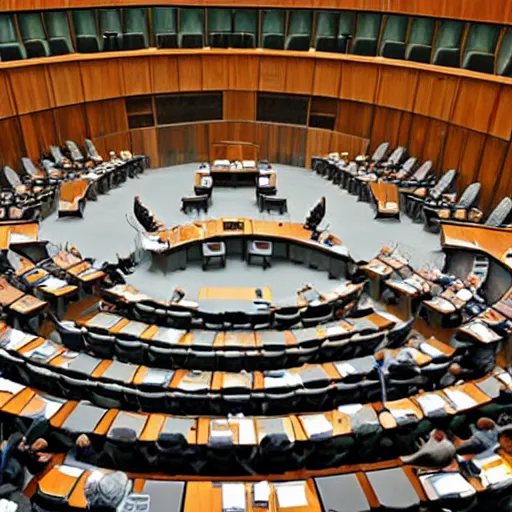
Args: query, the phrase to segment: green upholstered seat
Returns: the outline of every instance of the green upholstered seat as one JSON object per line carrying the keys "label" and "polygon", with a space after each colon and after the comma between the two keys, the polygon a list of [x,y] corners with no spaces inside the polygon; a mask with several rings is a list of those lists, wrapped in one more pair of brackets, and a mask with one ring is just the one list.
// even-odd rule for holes
{"label": "green upholstered seat", "polygon": [[413,18],[409,39],[405,52],[405,59],[418,62],[430,63],[432,50],[432,46],[434,34],[435,23],[434,19],[426,18]]}
{"label": "green upholstered seat", "polygon": [[25,12],[18,15],[18,22],[22,39],[26,49],[28,58],[36,58],[50,55],[50,50],[44,29],[41,13],[37,12]]}
{"label": "green upholstered seat", "polygon": [[[103,9],[99,9],[100,33],[103,37],[104,41],[103,50],[108,51],[119,50],[122,46],[122,34],[123,32],[121,20],[121,12],[119,9],[111,8],[105,8]],[[106,37],[106,34],[113,34],[113,37]]]}
{"label": "green upholstered seat", "polygon": [[176,21],[177,9],[172,7],[156,7],[152,9],[152,16],[154,39],[155,45],[159,48],[177,48],[177,23]]}
{"label": "green upholstered seat", "polygon": [[377,45],[379,37],[382,16],[380,14],[370,13],[359,13],[357,16],[357,22],[356,33],[351,50],[352,54],[371,56],[375,56],[377,52]]}
{"label": "green upholstered seat", "polygon": [[102,50],[102,40],[99,38],[95,11],[90,9],[86,10],[73,9],[72,12],[72,16],[76,41],[77,51],[83,53],[94,53]]}
{"label": "green upholstered seat", "polygon": [[135,8],[125,8],[124,13],[125,30],[122,37],[122,46],[124,50],[133,50],[147,48],[148,46],[148,12],[146,8],[133,7]]}
{"label": "green upholstered seat", "polygon": [[179,48],[202,48],[204,45],[204,9],[198,8],[184,8],[179,11],[180,18],[179,23],[178,42]]}
{"label": "green upholstered seat", "polygon": [[434,52],[432,60],[432,63],[437,65],[453,67],[459,67],[460,63],[460,46],[464,25],[462,22],[449,20],[443,20],[440,24],[435,44]]}
{"label": "green upholstered seat", "polygon": [[285,18],[285,11],[281,10],[262,10],[262,36],[261,45],[263,48],[274,49],[284,49]]}
{"label": "green upholstered seat", "polygon": [[54,55],[62,55],[74,52],[74,50],[68,23],[68,19],[64,11],[46,11],[43,13],[51,54]]}
{"label": "green upholstered seat", "polygon": [[467,41],[463,59],[462,67],[466,69],[487,73],[494,73],[495,52],[498,38],[501,28],[495,25],[481,24],[473,24],[470,29]]}
{"label": "green upholstered seat", "polygon": [[512,28],[508,28],[505,35],[501,45],[497,59],[497,74],[503,76],[512,77]]}
{"label": "green upholstered seat", "polygon": [[208,27],[209,45],[212,47],[216,47],[225,48],[229,47],[232,30],[232,9],[226,8],[209,8],[207,11]]}
{"label": "green upholstered seat", "polygon": [[354,34],[355,26],[356,14],[351,11],[343,11],[340,15],[338,27],[338,48],[340,52],[345,53],[347,52],[349,40],[353,38]]}
{"label": "green upholstered seat", "polygon": [[231,46],[237,48],[255,48],[257,41],[258,11],[254,9],[235,9],[233,17],[233,33],[231,39]]}
{"label": "green upholstered seat", "polygon": [[384,30],[379,53],[382,57],[397,59],[405,59],[405,43],[408,25],[408,17],[391,15],[387,17]]}
{"label": "green upholstered seat", "polygon": [[0,14],[0,54],[2,61],[8,61],[28,58],[24,45],[17,39],[16,30],[14,24],[13,18],[11,14]]}
{"label": "green upholstered seat", "polygon": [[314,44],[315,49],[319,51],[334,52],[338,51],[337,37],[337,33],[339,18],[339,13],[327,11],[319,11],[317,17],[316,34]]}
{"label": "green upholstered seat", "polygon": [[306,10],[294,10],[290,12],[290,18],[287,38],[285,44],[285,49],[289,50],[306,51],[310,50],[312,27],[312,11]]}

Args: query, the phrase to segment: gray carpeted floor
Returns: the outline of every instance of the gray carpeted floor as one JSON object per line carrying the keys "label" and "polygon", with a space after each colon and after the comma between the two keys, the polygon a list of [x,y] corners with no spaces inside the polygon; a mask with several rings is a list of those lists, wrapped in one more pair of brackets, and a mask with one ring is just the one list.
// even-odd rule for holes
{"label": "gray carpeted floor", "polygon": [[[196,163],[148,171],[138,179],[129,180],[121,187],[110,191],[108,195],[102,195],[97,202],[88,202],[83,219],[67,218],[58,220],[56,214],[45,220],[42,225],[40,236],[56,243],[72,242],[86,255],[102,260],[115,260],[116,253],[127,254],[134,248],[135,231],[128,225],[124,215],[132,211],[134,196],[138,194],[146,205],[169,227],[197,220],[196,216],[180,213],[180,200],[183,195],[192,194]],[[308,170],[276,164],[278,196],[287,198],[289,211],[286,220],[303,222],[309,210],[322,195],[327,198],[327,213],[322,225],[328,225],[331,232],[341,238],[355,259],[368,259],[375,255],[383,245],[399,245],[402,251],[408,255],[415,267],[440,261],[439,236],[423,231],[422,226],[413,224],[404,214],[400,222],[389,220],[375,220],[372,208],[366,203],[358,203],[357,199]],[[165,276],[147,271],[149,265],[142,265],[130,279],[130,283],[157,298],[168,299],[174,287],[178,285],[185,289],[189,297],[194,297],[201,286],[270,286],[275,300],[290,296],[305,282],[310,282],[321,290],[327,290],[335,286],[324,273],[314,271],[298,265],[278,263],[265,271],[256,266],[247,267],[242,261],[229,260],[226,269],[203,272],[197,266]],[[230,216],[271,219],[283,217],[260,214],[255,202],[255,191],[253,187],[241,188],[215,188],[213,194],[213,203],[207,218]]]}

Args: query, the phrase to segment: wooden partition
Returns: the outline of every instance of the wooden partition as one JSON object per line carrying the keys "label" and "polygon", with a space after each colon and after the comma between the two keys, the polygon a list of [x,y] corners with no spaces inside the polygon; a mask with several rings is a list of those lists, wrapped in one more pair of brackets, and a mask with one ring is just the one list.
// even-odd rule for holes
{"label": "wooden partition", "polygon": [[[511,164],[512,104],[512,79],[454,69],[393,60],[309,52],[236,50],[152,50],[94,55],[75,55],[0,64],[0,130],[0,163],[19,167],[19,158],[25,154],[36,159],[47,146],[70,138],[80,142],[86,136],[92,137],[103,154],[110,148],[132,147],[134,151],[148,153],[158,165],[210,159],[210,143],[226,140],[244,141],[259,145],[261,158],[294,165],[308,165],[312,155],[346,150],[353,155],[363,150],[368,139],[371,151],[383,140],[407,146],[410,154],[422,159],[433,159],[437,173],[453,167],[459,169],[459,190],[475,180],[483,184],[482,207],[487,209],[512,192]],[[159,94],[218,93],[222,95],[221,120],[160,126],[154,104]],[[258,120],[258,98],[263,94],[299,95],[311,105],[328,105],[334,116],[334,130],[319,129],[310,124],[311,117],[300,125]],[[140,98],[149,110],[149,126],[134,128],[132,116],[138,112],[127,108],[127,103]]]}
{"label": "wooden partition", "polygon": [[64,9],[93,7],[108,7],[170,5],[176,6],[183,5],[190,6],[195,5],[207,7],[256,7],[279,8],[337,9],[365,11],[375,11],[385,13],[397,13],[418,16],[445,17],[478,21],[502,23],[512,23],[512,0],[493,0],[486,2],[479,0],[294,0],[293,3],[285,0],[238,0],[234,2],[230,0],[84,0],[3,0],[1,5],[0,10]]}

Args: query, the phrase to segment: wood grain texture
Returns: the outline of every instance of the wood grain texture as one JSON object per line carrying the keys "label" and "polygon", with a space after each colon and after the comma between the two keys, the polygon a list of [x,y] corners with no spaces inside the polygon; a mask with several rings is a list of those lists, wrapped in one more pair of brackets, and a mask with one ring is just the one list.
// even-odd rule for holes
{"label": "wood grain texture", "polygon": [[225,91],[223,95],[223,118],[226,120],[241,120],[256,121],[256,92],[238,91]]}
{"label": "wood grain texture", "polygon": [[[455,0],[448,2],[444,0],[308,0],[294,0],[292,4],[284,1],[278,2],[274,0],[226,0],[220,1],[216,0],[200,0],[193,2],[189,0],[160,0],[158,5],[184,5],[189,6],[196,5],[216,7],[220,5],[276,8],[339,9],[365,11],[380,11],[384,13],[395,13],[416,16],[424,16],[443,17],[500,23],[510,23],[512,18],[510,0],[495,0],[483,3],[479,0]],[[2,10],[59,9],[113,6],[117,7],[126,6],[152,6],[156,4],[153,0],[4,0],[2,4]]]}
{"label": "wood grain texture", "polygon": [[37,162],[40,158],[41,152],[47,150],[49,145],[58,144],[58,140],[53,111],[47,109],[46,111],[36,112],[20,116],[20,120],[24,142],[26,154],[22,156],[27,156]]}
{"label": "wood grain texture", "polygon": [[123,59],[123,60],[119,68],[122,72],[124,96],[151,94],[153,90],[151,80],[151,73],[150,60],[141,56],[140,58],[135,58]]}
{"label": "wood grain texture", "polygon": [[[338,97],[341,77],[341,69],[337,62],[318,60],[316,63],[314,73],[313,94],[319,96],[327,96]],[[296,80],[300,82],[302,76],[298,75]]]}
{"label": "wood grain texture", "polygon": [[88,103],[85,106],[89,134],[93,137],[102,137],[110,134],[124,132],[128,130],[128,123],[126,111],[125,99],[117,99]]}
{"label": "wood grain texture", "polygon": [[0,120],[0,130],[2,134],[0,138],[0,165],[3,166],[8,165],[18,171],[21,169],[20,159],[27,154],[24,146],[24,142],[18,117],[12,117],[6,119]]}
{"label": "wood grain texture", "polygon": [[57,63],[48,67],[50,81],[56,106],[61,106],[78,103],[83,103],[85,99],[81,76],[80,65],[78,62],[71,62],[67,63]]}
{"label": "wood grain texture", "polygon": [[82,146],[84,139],[88,136],[88,132],[86,124],[85,106],[81,104],[57,108],[53,110],[56,134],[56,143],[62,143],[66,140],[70,140],[74,141],[80,146]]}
{"label": "wood grain texture", "polygon": [[81,62],[80,66],[84,93],[85,101],[92,101],[110,98],[118,98],[124,96],[124,85],[123,74],[121,70],[121,65],[118,59],[111,59],[107,60],[101,60],[86,62]]}
{"label": "wood grain texture", "polygon": [[131,143],[130,147],[132,152],[138,154],[147,154],[150,158],[152,168],[159,168],[159,159],[157,137],[157,128],[143,128],[141,129],[135,129],[130,131]]}
{"label": "wood grain texture", "polygon": [[156,94],[163,93],[176,92],[179,90],[178,67],[178,58],[171,56],[159,56],[150,59],[150,67],[152,88],[152,92]]}
{"label": "wood grain texture", "polygon": [[31,68],[29,73],[23,67],[10,70],[9,75],[13,96],[18,114],[22,114],[32,112],[49,109],[55,106],[53,95],[50,85],[47,69],[43,66],[36,66]]}
{"label": "wood grain texture", "polygon": [[203,79],[202,58],[200,55],[183,56],[178,59],[178,76],[179,90],[184,92],[187,91],[198,91],[203,89],[202,81]]}

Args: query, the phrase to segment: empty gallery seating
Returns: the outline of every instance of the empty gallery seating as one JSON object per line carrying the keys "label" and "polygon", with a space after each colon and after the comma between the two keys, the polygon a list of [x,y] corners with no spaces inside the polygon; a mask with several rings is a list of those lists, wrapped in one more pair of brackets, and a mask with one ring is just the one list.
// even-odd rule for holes
{"label": "empty gallery seating", "polygon": [[0,13],[0,54],[2,61],[7,61],[27,58],[27,53],[23,44],[18,40],[13,16],[8,13]]}
{"label": "empty gallery seating", "polygon": [[125,29],[122,38],[122,46],[124,50],[135,50],[148,47],[148,27],[147,22],[148,13],[146,8],[126,8],[124,11],[124,21]]}
{"label": "empty gallery seating", "polygon": [[227,48],[229,47],[232,24],[232,9],[217,8],[207,10],[208,37],[209,47]]}
{"label": "empty gallery seating", "polygon": [[113,51],[122,49],[122,34],[123,32],[122,27],[121,12],[119,9],[111,8],[104,8],[99,10],[99,18],[100,34],[102,35],[104,43],[103,50],[106,51]]}
{"label": "empty gallery seating", "polygon": [[414,18],[411,23],[410,33],[405,52],[405,59],[418,62],[429,63],[431,59],[432,46],[435,28],[435,20],[427,18]]}
{"label": "empty gallery seating", "polygon": [[321,51],[333,52],[338,51],[337,33],[339,20],[339,13],[335,12],[326,12],[322,11],[317,14],[317,19],[316,32],[314,46],[316,50]]}
{"label": "empty gallery seating", "polygon": [[231,46],[235,48],[253,48],[257,46],[258,26],[258,11],[254,9],[235,9],[233,15],[233,32],[231,38]]}
{"label": "empty gallery seating", "polygon": [[432,59],[432,63],[441,66],[460,67],[460,49],[464,26],[463,22],[448,20],[444,20],[440,22],[436,38]]}
{"label": "empty gallery seating", "polygon": [[77,51],[81,53],[92,53],[101,51],[103,47],[102,40],[99,38],[95,12],[94,10],[72,10],[72,16],[77,47]]}
{"label": "empty gallery seating", "polygon": [[75,52],[74,51],[66,12],[62,11],[46,11],[43,13],[51,54],[54,55],[63,55]]}
{"label": "empty gallery seating", "polygon": [[37,12],[26,12],[18,15],[18,20],[21,36],[29,58],[45,57],[50,55],[50,48],[46,36],[42,20],[41,13]]}
{"label": "empty gallery seating", "polygon": [[494,56],[500,30],[498,26],[483,24],[473,24],[470,29],[466,45],[462,63],[462,67],[466,69],[487,73],[494,73],[495,56]]}
{"label": "empty gallery seating", "polygon": [[275,49],[284,49],[285,39],[285,22],[286,12],[283,10],[275,10],[266,10],[262,11],[262,35],[261,44],[262,48]]}
{"label": "empty gallery seating", "polygon": [[379,38],[382,17],[380,14],[372,13],[359,13],[357,16],[356,31],[351,49],[351,54],[370,56],[375,56],[377,53],[377,46]]}
{"label": "empty gallery seating", "polygon": [[379,53],[383,57],[399,59],[404,59],[405,55],[405,43],[407,34],[408,22],[408,18],[401,16],[388,16],[385,22]]}
{"label": "empty gallery seating", "polygon": [[497,58],[497,63],[496,70],[497,74],[502,76],[511,77],[512,75],[512,28],[507,28],[506,32],[501,45]]}
{"label": "empty gallery seating", "polygon": [[177,9],[173,7],[153,7],[152,12],[154,40],[156,48],[176,48],[178,43],[177,38],[177,23],[176,19],[177,13]]}
{"label": "empty gallery seating", "polygon": [[295,11],[291,11],[288,29],[288,33],[285,44],[285,49],[289,50],[308,51],[310,47],[312,27],[312,19],[313,15],[312,11],[302,10]]}
{"label": "empty gallery seating", "polygon": [[204,33],[204,9],[196,8],[183,8],[180,12],[180,19],[178,35],[178,44],[180,48],[199,48],[203,47],[205,42]]}

